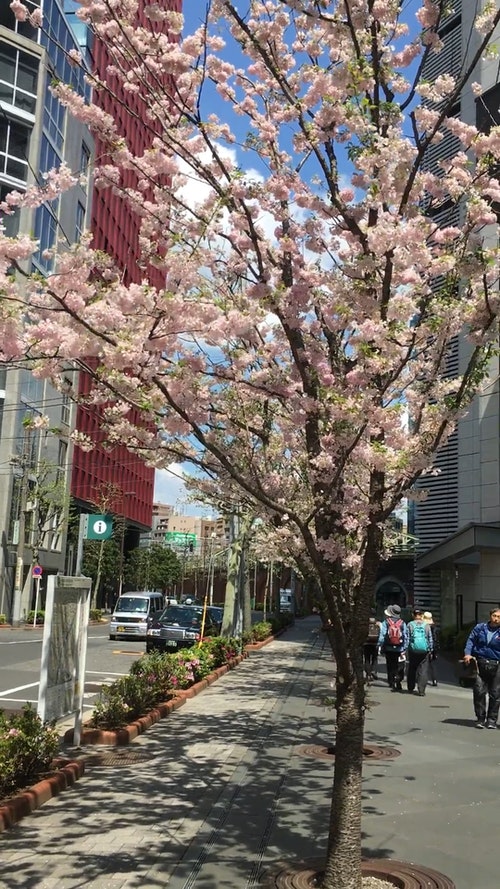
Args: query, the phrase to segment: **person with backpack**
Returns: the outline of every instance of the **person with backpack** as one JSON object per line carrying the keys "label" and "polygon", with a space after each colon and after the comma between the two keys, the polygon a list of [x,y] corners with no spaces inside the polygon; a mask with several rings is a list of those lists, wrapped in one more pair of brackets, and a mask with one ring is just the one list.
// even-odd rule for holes
{"label": "person with backpack", "polygon": [[378,647],[385,656],[388,682],[392,692],[401,691],[405,665],[404,655],[407,649],[409,640],[408,629],[401,617],[401,609],[398,604],[387,606],[384,612],[385,620],[381,623],[378,641]]}
{"label": "person with backpack", "polygon": [[368,633],[366,641],[363,648],[365,677],[367,682],[369,683],[377,679],[378,646],[378,642],[380,627],[380,623],[376,618],[376,613],[373,608],[369,620]]}
{"label": "person with backpack", "polygon": [[408,692],[413,693],[416,684],[418,696],[424,696],[428,680],[429,657],[433,650],[433,642],[432,633],[428,622],[424,621],[422,609],[414,608],[413,619],[408,625],[409,640],[408,651],[408,658],[409,662],[407,680]]}

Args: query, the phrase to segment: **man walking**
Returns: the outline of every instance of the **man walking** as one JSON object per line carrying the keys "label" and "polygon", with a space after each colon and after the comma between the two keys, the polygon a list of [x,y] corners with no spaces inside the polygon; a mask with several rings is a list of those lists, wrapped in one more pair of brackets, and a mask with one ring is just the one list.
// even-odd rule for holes
{"label": "man walking", "polygon": [[387,669],[387,676],[390,687],[393,692],[402,690],[402,681],[404,677],[404,662],[403,657],[408,645],[409,638],[407,626],[401,618],[401,609],[399,605],[389,605],[384,612],[385,618],[381,625],[377,644],[385,656]]}
{"label": "man walking", "polygon": [[408,692],[413,693],[417,684],[418,696],[424,696],[428,680],[429,657],[433,649],[432,633],[429,625],[423,618],[422,609],[415,608],[413,612],[413,619],[408,625],[409,640],[408,655],[409,662],[407,680]]}
{"label": "man walking", "polygon": [[473,690],[473,699],[478,728],[496,729],[500,702],[500,607],[490,610],[489,622],[479,623],[472,629],[465,646],[464,661],[467,665],[474,657],[477,662],[478,671]]}

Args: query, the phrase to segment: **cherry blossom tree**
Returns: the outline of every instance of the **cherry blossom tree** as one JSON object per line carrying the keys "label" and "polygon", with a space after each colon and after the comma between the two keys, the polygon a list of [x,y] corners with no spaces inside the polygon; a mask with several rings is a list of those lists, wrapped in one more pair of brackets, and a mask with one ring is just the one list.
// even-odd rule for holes
{"label": "cherry blossom tree", "polygon": [[[361,656],[377,569],[384,552],[384,526],[402,498],[415,496],[415,486],[486,378],[498,331],[498,252],[494,203],[500,200],[495,168],[500,158],[500,129],[481,133],[454,116],[462,89],[475,90],[474,70],[491,48],[500,13],[491,2],[477,18],[460,75],[424,80],[426,58],[442,49],[438,31],[448,12],[448,0],[421,0],[410,6],[391,0],[208,0],[197,31],[182,37],[182,17],[158,4],[147,5],[150,27],[137,26],[137,0],[80,0],[82,18],[110,48],[109,76],[94,77],[94,92],[112,92],[126,114],[134,115],[138,96],[148,110],[136,124],[151,131],[150,147],[137,157],[120,133],[119,122],[60,83],[53,90],[76,117],[88,124],[106,151],[94,164],[97,187],[119,192],[141,218],[142,282],[125,286],[112,258],[91,250],[91,236],[54,256],[54,271],[44,279],[29,273],[29,260],[37,245],[26,235],[13,241],[0,232],[2,357],[6,363],[23,361],[61,385],[67,363],[93,374],[92,403],[100,404],[109,442],[124,441],[155,467],[186,461],[215,478],[225,499],[234,498],[265,521],[270,543],[310,566],[331,620],[336,669],[336,759],[324,889],[361,889],[361,800],[364,688]],[[44,187],[9,195],[2,209],[31,208],[75,185],[79,175],[63,166],[49,174]],[[450,136],[454,155],[431,165],[428,148]],[[448,374],[449,347],[460,338],[460,375]],[[440,225],[438,211],[448,205],[458,210],[460,224]],[[165,287],[153,287],[150,269],[163,274]],[[17,0],[11,6],[21,18],[27,12]]]}

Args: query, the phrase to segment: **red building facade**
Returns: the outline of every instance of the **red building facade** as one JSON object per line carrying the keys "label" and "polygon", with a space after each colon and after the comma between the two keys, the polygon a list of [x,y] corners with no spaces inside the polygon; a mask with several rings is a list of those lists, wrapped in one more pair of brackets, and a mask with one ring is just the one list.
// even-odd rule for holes
{"label": "red building facade", "polygon": [[[131,453],[123,446],[105,447],[98,410],[79,405],[77,412],[76,428],[87,435],[95,444],[92,451],[84,451],[78,447],[74,447],[71,493],[79,505],[100,504],[106,492],[113,491],[112,502],[105,508],[126,517],[129,529],[144,530],[151,528],[154,487],[154,469],[147,467],[138,456]],[[91,226],[94,247],[112,256],[123,273],[124,283],[139,283],[146,275],[151,284],[158,287],[163,286],[163,277],[157,269],[145,270],[140,261],[139,237],[140,219],[121,196],[110,189],[94,189]],[[117,83],[113,83],[113,95],[97,92],[94,98],[97,105],[112,115],[133,154],[141,155],[150,143],[154,134],[150,122],[144,126],[138,125],[138,119],[145,119],[145,105],[141,99],[129,93],[125,96]],[[108,49],[102,41],[96,41],[93,51],[95,69],[101,76],[105,75],[110,59]],[[82,373],[79,380],[79,393],[86,396],[91,390],[91,377]],[[163,0],[164,8],[180,12],[183,0]],[[153,27],[142,13],[148,0],[144,0],[138,15],[138,21],[142,26]],[[97,142],[94,155],[102,161],[105,150]],[[125,186],[134,185],[131,174],[128,180],[122,180]]]}

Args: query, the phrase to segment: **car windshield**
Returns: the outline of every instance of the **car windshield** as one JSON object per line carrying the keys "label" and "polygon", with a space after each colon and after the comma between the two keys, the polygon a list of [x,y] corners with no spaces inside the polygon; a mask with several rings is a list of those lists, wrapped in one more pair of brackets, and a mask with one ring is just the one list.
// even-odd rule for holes
{"label": "car windshield", "polygon": [[202,615],[202,609],[198,608],[177,606],[171,605],[164,610],[160,618],[161,621],[186,627],[190,626],[198,628],[201,627]]}
{"label": "car windshield", "polygon": [[149,599],[141,597],[125,596],[119,598],[115,608],[115,612],[147,613],[148,611]]}

